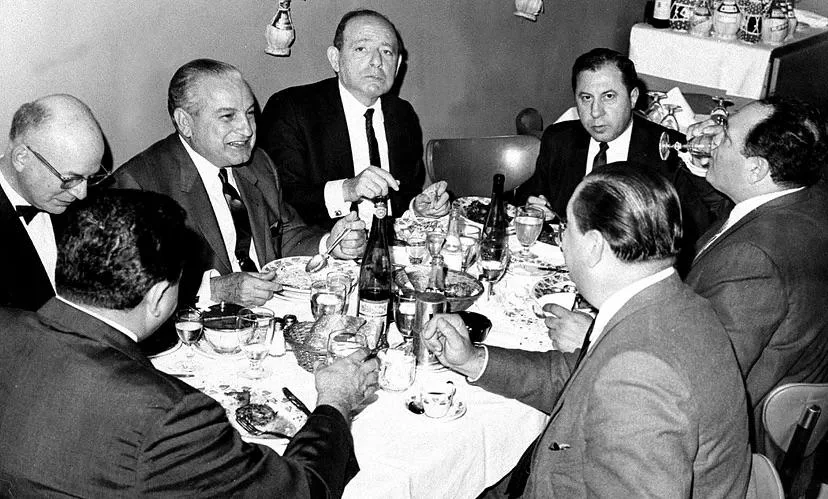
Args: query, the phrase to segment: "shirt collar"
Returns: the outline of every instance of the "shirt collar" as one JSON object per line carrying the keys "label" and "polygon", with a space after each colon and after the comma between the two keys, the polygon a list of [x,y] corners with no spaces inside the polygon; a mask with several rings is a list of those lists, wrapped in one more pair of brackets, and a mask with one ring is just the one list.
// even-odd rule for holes
{"label": "shirt collar", "polygon": [[671,266],[656,273],[636,281],[613,293],[602,305],[596,318],[590,340],[589,350],[597,343],[598,338],[602,335],[606,326],[612,318],[626,303],[636,295],[645,289],[669,277],[675,273],[675,269]]}
{"label": "shirt collar", "polygon": [[221,181],[218,176],[219,171],[219,167],[216,166],[193,149],[179,133],[179,138],[184,147],[194,164],[205,186],[209,188],[215,188],[222,189]]}
{"label": "shirt collar", "polygon": [[735,205],[731,211],[726,223],[727,227],[731,226],[751,212],[761,206],[773,200],[783,196],[797,192],[805,188],[803,186],[795,188],[759,195],[740,202]]}
{"label": "shirt collar", "polygon": [[[621,134],[613,140],[607,143],[608,145],[608,151],[628,150],[631,139],[631,134],[633,125],[633,121],[631,117],[629,124]],[[597,149],[599,142],[590,135],[590,145],[595,147]]]}
{"label": "shirt collar", "polygon": [[137,335],[122,325],[95,312],[83,306],[70,301],[58,295],[56,298],[61,301],[103,322],[122,333],[137,343],[138,341]]}
{"label": "shirt collar", "polygon": [[383,118],[381,102],[381,97],[376,100],[373,105],[366,107],[360,102],[343,86],[341,82],[338,82],[338,86],[341,99],[346,117],[353,117],[357,116],[364,118],[365,111],[370,108],[375,110],[373,115],[372,122],[375,127],[379,124],[383,123]]}

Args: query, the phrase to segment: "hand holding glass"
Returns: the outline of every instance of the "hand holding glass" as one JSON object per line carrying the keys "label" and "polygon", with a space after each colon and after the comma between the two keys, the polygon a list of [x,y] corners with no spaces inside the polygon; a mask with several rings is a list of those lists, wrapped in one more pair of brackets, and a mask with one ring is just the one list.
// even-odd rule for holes
{"label": "hand holding glass", "polygon": [[712,153],[718,146],[717,134],[704,134],[693,137],[685,144],[677,142],[671,144],[668,134],[665,131],[661,136],[659,142],[659,153],[662,159],[666,161],[670,151],[675,150],[681,152],[686,152],[699,159],[709,159],[712,155]]}
{"label": "hand holding glass", "polygon": [[338,359],[346,357],[359,350],[367,348],[367,341],[364,335],[356,333],[349,333],[341,330],[330,333],[328,341],[327,354],[326,358],[328,366]]}
{"label": "hand holding glass", "polygon": [[178,369],[184,372],[189,372],[193,371],[194,367],[192,360],[194,351],[193,346],[200,338],[203,330],[202,317],[199,311],[191,307],[187,307],[177,311],[175,318],[175,328],[181,342],[187,347],[185,360],[176,365]]}
{"label": "hand holding glass", "polygon": [[536,241],[543,227],[544,215],[542,211],[536,208],[528,206],[518,208],[515,220],[516,235],[518,240],[523,247],[520,255],[525,258],[529,258],[534,256],[530,248]]}

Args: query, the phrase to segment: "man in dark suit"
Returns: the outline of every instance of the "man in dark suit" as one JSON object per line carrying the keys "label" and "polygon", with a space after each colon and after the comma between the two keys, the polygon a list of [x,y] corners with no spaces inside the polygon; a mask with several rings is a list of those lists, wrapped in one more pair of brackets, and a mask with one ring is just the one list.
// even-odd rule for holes
{"label": "man in dark suit", "polygon": [[177,70],[171,81],[168,96],[168,107],[176,132],[149,147],[119,168],[115,174],[118,187],[143,189],[168,195],[180,203],[189,214],[188,223],[198,238],[190,248],[192,254],[182,279],[182,299],[189,301],[198,294],[202,303],[225,301],[247,306],[264,304],[281,287],[273,281],[274,272],[260,272],[266,263],[283,256],[316,254],[348,227],[354,229],[332,253],[335,257],[351,259],[362,255],[365,243],[364,224],[352,215],[341,220],[332,228],[331,238],[323,237],[324,231],[307,227],[294,208],[285,202],[279,177],[266,153],[256,147],[256,124],[254,116],[254,96],[238,69],[226,63],[207,59],[190,61]]}
{"label": "man in dark suit", "polygon": [[678,196],[666,178],[647,170],[609,166],[584,178],[566,208],[569,223],[563,237],[563,252],[573,280],[586,299],[600,310],[582,348],[573,353],[518,351],[470,344],[463,322],[453,315],[432,320],[423,331],[424,341],[442,363],[470,377],[470,381],[493,392],[515,398],[550,414],[550,423],[510,477],[490,491],[493,497],[590,497],[745,497],[751,466],[744,387],[727,337],[710,304],[693,293],[679,278],[673,267],[682,228]]}
{"label": "man in dark suit", "polygon": [[373,207],[370,199],[389,194],[393,216],[399,216],[411,206],[418,215],[441,216],[449,211],[445,182],[438,182],[421,193],[424,178],[422,133],[417,116],[409,103],[390,93],[402,59],[400,38],[394,25],[382,14],[369,10],[357,10],[345,14],[337,27],[333,45],[327,49],[328,59],[337,76],[313,84],[289,88],[276,93],[268,100],[262,115],[262,146],[272,158],[284,182],[286,200],[300,211],[308,223],[328,228],[340,217],[348,213],[355,203],[363,220],[370,221]]}
{"label": "man in dark suit", "polygon": [[0,349],[0,495],[7,497],[65,496],[92,497],[338,497],[357,469],[349,426],[350,412],[373,399],[377,378],[375,360],[364,361],[367,352],[360,352],[316,371],[317,407],[281,456],[264,446],[245,443],[227,420],[224,409],[211,398],[174,377],[156,370],[136,345],[167,319],[177,306],[178,280],[187,251],[183,210],[165,195],[127,190],[107,190],[68,215],[67,227],[61,240],[56,279],[58,294],[36,313],[0,308],[0,319],[4,348]]}
{"label": "man in dark suit", "polygon": [[695,241],[711,224],[725,213],[730,206],[726,199],[709,186],[704,180],[681,167],[681,161],[674,152],[664,161],[659,154],[659,140],[662,133],[667,133],[671,143],[684,142],[684,135],[632,114],[639,95],[638,78],[633,62],[627,57],[611,49],[599,48],[582,55],[574,62],[572,73],[572,83],[579,120],[561,122],[548,127],[543,135],[534,175],[518,189],[518,200],[542,205],[560,215],[565,212],[568,200],[583,177],[593,169],[612,162],[627,161],[655,170],[670,180],[677,189],[682,205],[684,222],[683,251],[679,258],[682,267],[689,266]]}
{"label": "man in dark suit", "polygon": [[50,95],[22,105],[14,115],[9,136],[9,142],[0,159],[0,231],[5,238],[0,247],[0,261],[6,262],[0,285],[0,306],[13,307],[34,311],[54,295],[54,276],[57,253],[55,232],[59,227],[59,217],[71,203],[86,196],[88,185],[97,181],[94,175],[99,173],[104,147],[102,132],[90,109],[76,98],[68,95]]}
{"label": "man in dark suit", "polygon": [[710,122],[692,128],[689,133],[718,133],[721,143],[714,151],[707,177],[708,182],[737,203],[729,217],[713,227],[699,242],[699,251],[687,279],[688,284],[712,303],[731,339],[745,379],[750,406],[754,409],[755,442],[761,445],[761,411],[765,397],[776,386],[791,382],[828,383],[828,258],[828,193],[824,184],[819,182],[820,170],[828,161],[828,135],[825,122],[818,112],[801,103],[782,99],[768,99],[750,104],[731,117],[726,131]]}

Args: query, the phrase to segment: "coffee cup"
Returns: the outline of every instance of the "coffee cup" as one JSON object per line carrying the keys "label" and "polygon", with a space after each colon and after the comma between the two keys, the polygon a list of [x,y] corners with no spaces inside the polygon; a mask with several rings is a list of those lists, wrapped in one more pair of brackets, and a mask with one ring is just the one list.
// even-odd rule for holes
{"label": "coffee cup", "polygon": [[452,405],[456,389],[452,381],[439,382],[435,381],[422,384],[421,399],[424,411],[427,416],[433,418],[442,418],[448,413]]}

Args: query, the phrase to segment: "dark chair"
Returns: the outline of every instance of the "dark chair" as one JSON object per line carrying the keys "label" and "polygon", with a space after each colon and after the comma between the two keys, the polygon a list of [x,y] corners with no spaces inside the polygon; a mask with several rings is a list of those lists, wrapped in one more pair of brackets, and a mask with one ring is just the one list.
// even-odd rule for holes
{"label": "dark chair", "polygon": [[531,177],[534,172],[541,141],[536,137],[529,135],[506,136],[471,138],[439,139],[430,140],[426,147],[426,167],[429,177],[433,181],[446,180],[450,191],[457,197],[473,195],[478,196],[487,196],[491,195],[492,177],[497,172],[505,175],[504,193],[511,191]]}

